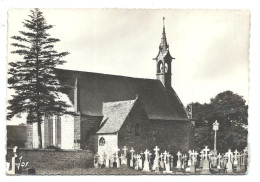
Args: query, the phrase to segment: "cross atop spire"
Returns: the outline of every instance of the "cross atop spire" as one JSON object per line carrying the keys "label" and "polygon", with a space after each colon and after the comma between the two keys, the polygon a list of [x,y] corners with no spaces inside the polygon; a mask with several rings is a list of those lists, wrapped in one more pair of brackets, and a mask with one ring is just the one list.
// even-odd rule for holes
{"label": "cross atop spire", "polygon": [[163,28],[165,28],[165,21],[164,23],[165,17],[163,17]]}

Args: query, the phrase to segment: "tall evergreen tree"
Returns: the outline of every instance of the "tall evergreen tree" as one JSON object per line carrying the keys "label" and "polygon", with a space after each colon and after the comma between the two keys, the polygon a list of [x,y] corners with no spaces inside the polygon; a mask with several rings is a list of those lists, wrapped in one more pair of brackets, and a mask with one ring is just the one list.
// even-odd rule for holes
{"label": "tall evergreen tree", "polygon": [[11,54],[18,54],[21,59],[9,63],[10,68],[8,71],[9,76],[8,80],[9,88],[14,90],[16,92],[9,101],[7,119],[11,119],[15,115],[26,112],[27,114],[27,123],[38,123],[38,132],[39,148],[42,148],[42,143],[41,124],[44,114],[48,113],[49,115],[66,113],[66,110],[69,106],[59,98],[60,92],[63,90],[56,77],[54,70],[57,65],[61,65],[66,62],[62,58],[70,53],[66,52],[62,52],[60,53],[54,50],[54,43],[61,41],[55,38],[51,38],[47,31],[54,26],[47,24],[42,12],[38,9],[34,9],[29,16],[29,19],[22,22],[24,27],[26,28],[26,31],[19,31],[20,35],[11,37],[15,42],[10,44],[16,49]]}

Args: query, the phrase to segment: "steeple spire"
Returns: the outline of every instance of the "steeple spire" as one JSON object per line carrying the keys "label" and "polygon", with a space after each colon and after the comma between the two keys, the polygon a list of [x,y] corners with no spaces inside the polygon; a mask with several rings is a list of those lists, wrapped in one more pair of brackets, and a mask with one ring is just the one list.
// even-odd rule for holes
{"label": "steeple spire", "polygon": [[174,59],[171,55],[169,50],[169,46],[167,42],[165,30],[165,17],[163,17],[163,29],[161,41],[159,47],[159,51],[158,55],[153,59],[156,60],[156,78],[161,81],[164,87],[170,88],[171,86],[171,65],[172,59]]}
{"label": "steeple spire", "polygon": [[165,28],[165,17],[163,17],[163,31],[161,41],[159,48],[159,50],[163,53],[167,51],[169,46],[168,46],[166,37]]}

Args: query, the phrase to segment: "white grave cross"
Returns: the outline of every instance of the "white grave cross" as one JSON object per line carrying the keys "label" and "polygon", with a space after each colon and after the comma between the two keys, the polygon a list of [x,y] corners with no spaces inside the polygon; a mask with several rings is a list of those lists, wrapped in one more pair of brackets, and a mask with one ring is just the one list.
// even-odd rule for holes
{"label": "white grave cross", "polygon": [[209,155],[206,153],[210,151],[210,148],[209,150],[207,146],[206,145],[204,150],[205,152],[206,159],[207,161],[207,156]]}
{"label": "white grave cross", "polygon": [[121,150],[117,147],[115,150],[116,155],[118,158],[118,152]]}
{"label": "white grave cross", "polygon": [[159,151],[161,150],[156,146],[154,150],[155,152],[156,157],[157,156]]}
{"label": "white grave cross", "polygon": [[130,151],[131,155],[132,160],[133,159],[133,155],[135,151],[133,148],[133,146]]}
{"label": "white grave cross", "polygon": [[146,149],[145,153],[144,151],[145,156],[145,160],[148,160],[149,151]]}
{"label": "white grave cross", "polygon": [[233,152],[232,154],[231,149],[229,149],[227,153],[228,161],[230,161],[232,156],[233,156]]}
{"label": "white grave cross", "polygon": [[125,145],[123,149],[121,149],[125,152],[124,153],[125,158],[127,156],[127,152],[126,151],[128,150]]}
{"label": "white grave cross", "polygon": [[177,156],[178,156],[178,160],[180,160],[180,156],[183,155],[179,152],[181,151],[178,151]]}

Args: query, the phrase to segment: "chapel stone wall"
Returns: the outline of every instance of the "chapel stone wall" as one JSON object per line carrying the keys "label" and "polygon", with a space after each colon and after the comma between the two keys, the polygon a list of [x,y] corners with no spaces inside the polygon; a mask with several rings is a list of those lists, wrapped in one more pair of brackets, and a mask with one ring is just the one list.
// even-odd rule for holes
{"label": "chapel stone wall", "polygon": [[81,116],[80,131],[80,139],[81,149],[88,149],[94,152],[95,151],[97,151],[97,148],[94,146],[98,146],[93,142],[96,142],[97,139],[93,136],[95,135],[98,128],[100,121],[101,123],[102,117],[103,116],[93,116],[83,115]]}
{"label": "chapel stone wall", "polygon": [[141,104],[138,100],[137,101],[133,108],[127,117],[125,122],[121,128],[118,134],[118,147],[122,149],[125,145],[129,151],[133,146],[133,149],[137,152],[145,151],[145,149],[149,149],[149,150],[153,149],[154,145],[154,141],[151,135],[151,126],[149,122],[149,120],[146,113]]}
{"label": "chapel stone wall", "polygon": [[179,151],[183,152],[187,152],[190,148],[190,122],[188,121],[174,121],[156,120],[152,120],[151,122],[153,135],[156,144],[161,150],[162,151],[166,150],[171,152],[176,153]]}

